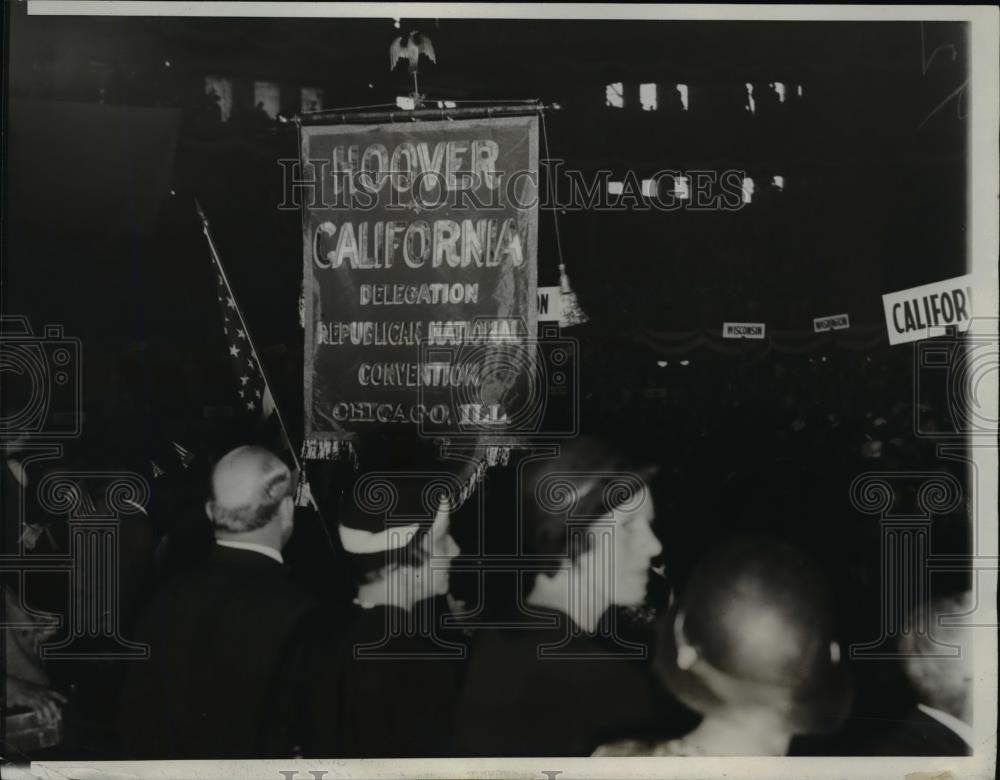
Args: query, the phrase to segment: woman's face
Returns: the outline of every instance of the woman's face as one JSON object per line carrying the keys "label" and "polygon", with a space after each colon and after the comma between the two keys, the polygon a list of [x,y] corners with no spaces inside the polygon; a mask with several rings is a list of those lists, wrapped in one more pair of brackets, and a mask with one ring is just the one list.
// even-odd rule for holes
{"label": "woman's face", "polygon": [[651,493],[645,484],[642,489],[621,509],[614,512],[615,523],[613,540],[615,565],[613,603],[620,606],[635,607],[642,604],[646,596],[651,560],[662,552],[662,545],[654,533],[652,526],[655,515]]}

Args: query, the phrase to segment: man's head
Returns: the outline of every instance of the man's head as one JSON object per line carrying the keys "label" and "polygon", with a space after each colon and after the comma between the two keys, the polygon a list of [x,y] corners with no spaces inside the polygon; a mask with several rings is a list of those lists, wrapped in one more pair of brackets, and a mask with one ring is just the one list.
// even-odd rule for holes
{"label": "man's head", "polygon": [[204,507],[218,538],[248,538],[281,549],[292,534],[294,508],[292,475],[287,465],[271,452],[259,446],[244,446],[232,450],[220,459],[213,469],[211,481],[211,496]]}
{"label": "man's head", "polygon": [[[651,528],[655,515],[652,496],[647,480],[654,470],[632,467],[621,453],[601,440],[581,438],[563,445],[557,458],[529,461],[523,469],[519,483],[526,552],[530,555],[556,558],[567,557],[578,574],[589,580],[596,578],[593,587],[609,587],[610,592],[598,595],[605,604],[629,607],[639,606],[645,599],[651,561],[662,552],[662,545]],[[613,560],[611,572],[599,561],[609,554]],[[544,577],[554,575],[558,568],[540,575]]]}

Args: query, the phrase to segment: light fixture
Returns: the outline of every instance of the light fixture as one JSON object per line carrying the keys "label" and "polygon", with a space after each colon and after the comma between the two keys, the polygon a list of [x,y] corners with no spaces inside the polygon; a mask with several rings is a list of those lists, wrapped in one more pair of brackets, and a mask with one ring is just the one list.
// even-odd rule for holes
{"label": "light fixture", "polygon": [[624,86],[622,82],[616,82],[606,85],[606,92],[605,96],[606,106],[616,108],[623,108],[625,104],[624,95]]}
{"label": "light fixture", "polygon": [[654,111],[658,109],[658,100],[657,85],[654,83],[643,83],[639,85],[639,92],[640,104],[643,111]]}
{"label": "light fixture", "polygon": [[684,84],[677,84],[676,89],[679,94],[681,104],[684,111],[688,111],[688,102],[689,94],[688,85]]}
{"label": "light fixture", "polygon": [[686,200],[690,198],[689,181],[687,175],[677,175],[674,180],[674,195],[679,200]]}

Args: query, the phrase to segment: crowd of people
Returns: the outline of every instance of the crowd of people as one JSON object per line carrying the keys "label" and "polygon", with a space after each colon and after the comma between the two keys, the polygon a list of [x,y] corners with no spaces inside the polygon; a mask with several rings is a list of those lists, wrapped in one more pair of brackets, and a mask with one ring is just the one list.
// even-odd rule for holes
{"label": "crowd of people", "polygon": [[[120,636],[90,636],[90,660],[44,660],[38,650],[58,632],[50,617],[92,593],[67,593],[64,575],[44,571],[5,576],[6,620],[19,613],[20,632],[7,631],[7,705],[62,724],[61,756],[112,758],[173,758],[716,755],[961,755],[971,750],[969,654],[945,659],[933,650],[942,642],[964,647],[967,634],[930,625],[932,636],[901,634],[905,662],[854,660],[849,648],[880,637],[879,523],[850,507],[850,480],[861,472],[918,466],[930,445],[912,435],[913,408],[888,392],[889,376],[872,368],[846,398],[822,369],[774,361],[693,371],[654,402],[630,399],[632,424],[659,434],[642,436],[625,426],[563,441],[557,452],[514,451],[466,501],[419,470],[379,470],[375,462],[308,465],[316,508],[296,507],[297,472],[269,449],[227,438],[197,454],[178,444],[147,458],[149,499],[118,519]],[[5,447],[5,545],[43,556],[68,550],[70,536],[32,496],[48,470],[128,468],[128,448],[105,433],[99,445],[70,453],[71,464],[39,461],[23,442]],[[969,583],[937,579],[933,603],[918,605],[933,617],[967,612]],[[933,545],[961,544],[970,519],[960,511],[935,521]],[[390,462],[428,464],[425,453],[395,441]],[[122,636],[149,656],[114,656]]]}

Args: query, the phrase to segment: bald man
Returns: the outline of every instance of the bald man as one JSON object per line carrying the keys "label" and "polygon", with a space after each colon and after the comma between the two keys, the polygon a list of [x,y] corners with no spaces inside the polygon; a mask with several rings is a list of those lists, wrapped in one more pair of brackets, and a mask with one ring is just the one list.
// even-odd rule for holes
{"label": "bald man", "polygon": [[139,638],[150,646],[150,659],[131,662],[122,702],[120,727],[124,757],[148,759],[277,758],[294,755],[299,736],[294,719],[297,697],[308,689],[307,671],[301,662],[315,624],[314,603],[289,580],[280,552],[292,534],[294,480],[287,466],[271,452],[259,447],[241,447],[226,454],[214,467],[205,510],[216,536],[216,546],[203,562],[172,577],[157,595],[138,626]]}
{"label": "bald man", "polygon": [[253,551],[283,563],[280,552],[291,536],[294,510],[292,476],[287,466],[275,455],[261,447],[246,446],[235,449],[223,457],[214,468],[211,481],[212,497],[206,502],[205,511],[213,527],[218,545],[232,549]]}

